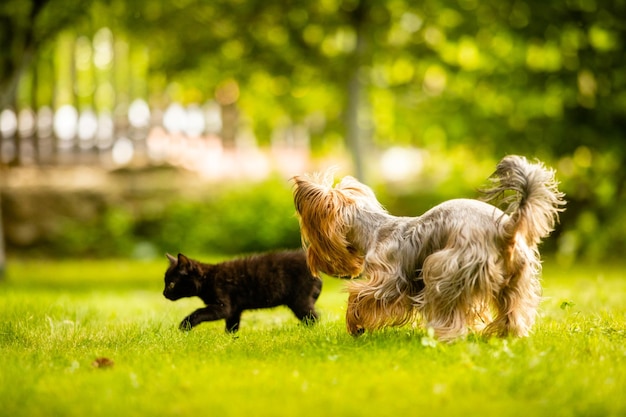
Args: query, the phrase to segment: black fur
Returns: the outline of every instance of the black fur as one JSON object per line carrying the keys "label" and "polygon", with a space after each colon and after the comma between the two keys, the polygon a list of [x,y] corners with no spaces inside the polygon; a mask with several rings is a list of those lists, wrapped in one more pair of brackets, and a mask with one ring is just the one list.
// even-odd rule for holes
{"label": "black fur", "polygon": [[189,330],[204,321],[226,320],[226,331],[233,332],[238,330],[242,311],[250,309],[266,308],[285,305],[291,309],[298,319],[307,324],[315,322],[319,316],[313,307],[321,292],[322,282],[319,278],[312,276],[307,266],[305,253],[301,250],[266,253],[216,264],[206,264],[188,258],[180,253],[177,258],[167,254],[170,264],[165,274],[165,283],[164,296],[171,300],[195,296],[202,299],[206,307],[198,309],[185,318],[179,326],[181,330]]}

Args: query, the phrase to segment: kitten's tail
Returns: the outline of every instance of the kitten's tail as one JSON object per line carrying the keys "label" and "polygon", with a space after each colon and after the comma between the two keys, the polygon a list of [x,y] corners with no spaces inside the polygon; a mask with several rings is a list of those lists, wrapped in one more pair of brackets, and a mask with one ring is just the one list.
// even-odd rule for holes
{"label": "kitten's tail", "polygon": [[511,155],[504,158],[499,162],[494,173],[491,177],[492,186],[483,191],[485,201],[491,202],[503,197],[508,206],[505,211],[509,216],[508,220],[503,224],[504,238],[514,245],[516,236],[521,235],[529,246],[535,246],[554,229],[560,212],[564,211],[565,202],[563,193],[558,190],[554,169],[546,168],[542,162],[529,163],[525,157]]}

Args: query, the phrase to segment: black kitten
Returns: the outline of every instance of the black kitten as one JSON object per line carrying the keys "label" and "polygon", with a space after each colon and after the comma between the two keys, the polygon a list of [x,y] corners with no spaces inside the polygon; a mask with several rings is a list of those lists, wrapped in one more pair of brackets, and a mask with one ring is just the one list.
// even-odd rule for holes
{"label": "black kitten", "polygon": [[164,296],[171,300],[195,296],[202,299],[206,307],[198,309],[185,318],[179,326],[181,330],[189,330],[204,321],[211,321],[226,319],[226,332],[236,332],[239,327],[241,315],[244,310],[273,307],[281,305],[285,305],[291,309],[298,319],[308,324],[316,321],[318,317],[314,305],[321,292],[322,282],[319,278],[312,276],[307,266],[305,253],[301,250],[266,253],[216,264],[206,264],[188,258],[180,253],[177,258],[167,254],[170,264],[165,274],[165,283]]}

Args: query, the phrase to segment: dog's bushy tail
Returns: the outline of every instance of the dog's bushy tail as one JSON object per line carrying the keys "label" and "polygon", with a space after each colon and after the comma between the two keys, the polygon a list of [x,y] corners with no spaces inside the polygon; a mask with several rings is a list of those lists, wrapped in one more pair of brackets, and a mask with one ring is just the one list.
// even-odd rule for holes
{"label": "dog's bushy tail", "polygon": [[555,178],[555,170],[546,167],[539,161],[532,163],[522,156],[507,156],[500,161],[491,177],[492,186],[483,190],[483,201],[492,202],[502,198],[505,204],[509,204],[504,210],[509,216],[508,220],[503,224],[505,237],[512,242],[518,234],[524,237],[527,244],[531,246],[537,245],[541,239],[547,236],[554,228],[559,216],[559,212],[563,211],[565,203],[564,194],[558,190],[558,183]]}

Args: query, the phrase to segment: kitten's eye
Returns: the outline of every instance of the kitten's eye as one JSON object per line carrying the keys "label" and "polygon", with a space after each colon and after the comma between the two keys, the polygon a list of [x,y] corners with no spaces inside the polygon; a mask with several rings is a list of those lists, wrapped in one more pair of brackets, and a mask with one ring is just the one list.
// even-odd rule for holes
{"label": "kitten's eye", "polygon": [[175,282],[170,282],[168,285],[168,289],[174,289],[175,285],[176,285]]}

